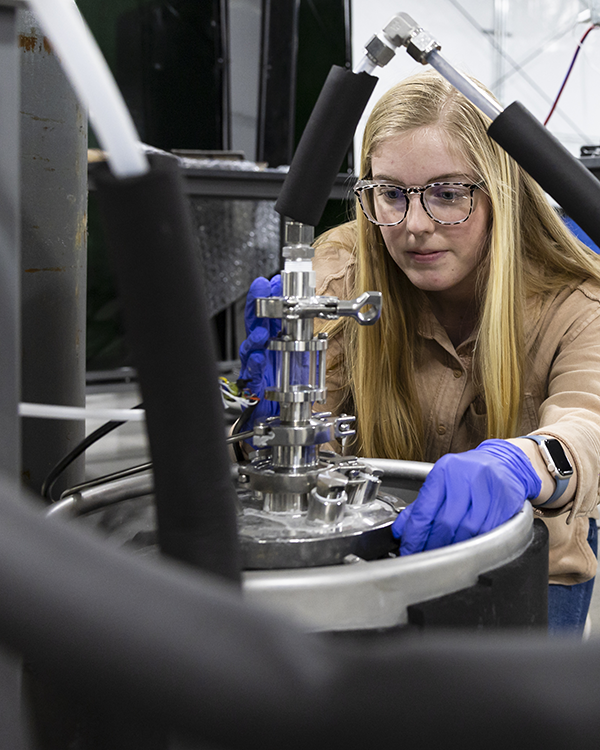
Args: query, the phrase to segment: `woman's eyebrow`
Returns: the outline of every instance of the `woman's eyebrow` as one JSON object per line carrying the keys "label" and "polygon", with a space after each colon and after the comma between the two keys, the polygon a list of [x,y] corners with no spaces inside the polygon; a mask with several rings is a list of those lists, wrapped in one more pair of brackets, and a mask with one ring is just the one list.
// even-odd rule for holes
{"label": "woman's eyebrow", "polygon": [[[473,180],[465,175],[460,173],[451,173],[449,174],[439,175],[428,180],[425,184],[429,184],[437,182],[449,181],[456,182],[473,182]],[[379,181],[389,183],[403,187],[408,186],[403,181],[385,174],[378,173],[371,178],[375,181]]]}

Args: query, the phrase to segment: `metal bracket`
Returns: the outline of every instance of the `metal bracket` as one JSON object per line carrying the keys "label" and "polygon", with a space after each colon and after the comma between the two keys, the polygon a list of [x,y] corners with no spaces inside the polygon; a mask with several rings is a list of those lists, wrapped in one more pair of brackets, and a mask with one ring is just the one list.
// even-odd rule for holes
{"label": "metal bracket", "polygon": [[397,13],[388,23],[379,34],[374,34],[365,47],[367,56],[376,65],[383,67],[394,57],[396,49],[401,46],[405,46],[408,52],[414,59],[423,64],[427,64],[427,58],[432,51],[442,49],[438,43],[429,32],[422,29],[412,17],[405,13]]}

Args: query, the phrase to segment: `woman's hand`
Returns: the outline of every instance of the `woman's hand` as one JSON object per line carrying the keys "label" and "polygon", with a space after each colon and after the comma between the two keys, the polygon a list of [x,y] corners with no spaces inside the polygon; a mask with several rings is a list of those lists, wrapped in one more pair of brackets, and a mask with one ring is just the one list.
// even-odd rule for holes
{"label": "woman's hand", "polygon": [[254,395],[258,396],[260,400],[244,424],[244,429],[251,429],[254,422],[279,414],[279,403],[264,399],[265,390],[275,385],[276,380],[275,363],[275,353],[268,350],[267,345],[270,338],[276,336],[282,326],[279,319],[258,318],[256,314],[256,300],[262,297],[281,296],[281,278],[278,274],[269,281],[261,276],[252,282],[247,296],[245,308],[245,322],[247,337],[242,343],[239,351],[241,366],[239,378]]}
{"label": "woman's hand", "polygon": [[507,441],[494,439],[485,441],[475,449],[461,453],[445,455],[436,462],[414,502],[400,513],[392,527],[393,535],[400,540],[400,554],[405,555],[441,547],[465,540],[491,530],[508,520],[522,508],[525,500],[537,498],[541,489],[541,480],[523,451]]}

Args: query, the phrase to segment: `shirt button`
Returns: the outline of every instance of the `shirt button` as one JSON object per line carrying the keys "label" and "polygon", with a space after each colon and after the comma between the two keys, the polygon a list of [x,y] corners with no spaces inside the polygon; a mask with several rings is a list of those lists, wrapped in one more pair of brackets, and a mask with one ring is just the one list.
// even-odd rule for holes
{"label": "shirt button", "polygon": [[462,370],[458,369],[454,369],[453,372],[454,377],[458,379],[459,378],[462,376]]}
{"label": "shirt button", "polygon": [[437,428],[437,433],[440,435],[444,435],[446,432],[446,428],[443,424],[439,424]]}

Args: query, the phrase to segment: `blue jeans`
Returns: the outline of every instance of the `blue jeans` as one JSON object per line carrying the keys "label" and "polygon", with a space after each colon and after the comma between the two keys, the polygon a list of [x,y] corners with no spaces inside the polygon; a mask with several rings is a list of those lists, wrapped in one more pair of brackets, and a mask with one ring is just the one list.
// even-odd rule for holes
{"label": "blue jeans", "polygon": [[[549,584],[548,605],[548,632],[556,634],[582,635],[591,599],[595,579],[594,578],[583,583],[571,585]],[[598,527],[595,519],[590,519],[590,524],[588,536],[588,542],[596,557],[598,556]]]}

